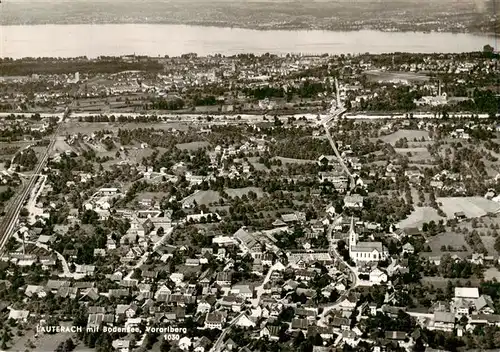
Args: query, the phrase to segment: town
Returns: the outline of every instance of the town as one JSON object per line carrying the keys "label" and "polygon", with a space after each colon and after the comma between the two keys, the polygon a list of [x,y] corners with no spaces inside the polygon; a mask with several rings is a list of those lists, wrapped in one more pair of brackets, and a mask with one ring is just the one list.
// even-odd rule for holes
{"label": "town", "polygon": [[200,352],[293,351],[469,351],[500,350],[500,134],[498,53],[486,45],[481,52],[458,54],[314,55],[251,55],[199,57],[193,54],[160,58],[141,57],[1,60],[0,95],[0,267],[0,349],[11,351],[191,351]]}

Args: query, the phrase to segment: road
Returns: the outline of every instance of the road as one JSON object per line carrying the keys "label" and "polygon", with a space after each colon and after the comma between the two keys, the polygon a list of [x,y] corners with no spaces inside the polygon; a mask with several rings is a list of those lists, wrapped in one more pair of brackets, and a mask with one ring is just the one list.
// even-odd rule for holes
{"label": "road", "polygon": [[145,264],[145,263],[151,254],[155,252],[161,245],[163,245],[170,236],[173,231],[174,227],[169,227],[165,232],[159,241],[154,244],[151,252],[147,251],[143,254],[137,263],[133,266],[131,270],[126,276],[123,280],[130,280],[135,270]]}
{"label": "road", "polygon": [[252,305],[254,308],[258,306],[260,302],[261,296],[263,295],[265,286],[269,281],[273,272],[279,264],[274,264],[269,268],[268,272],[265,277],[262,284],[260,286],[256,287],[255,286],[256,294],[256,298],[252,300]]}
{"label": "road", "polygon": [[336,242],[333,238],[333,229],[335,224],[341,217],[341,215],[337,215],[333,220],[327,231],[327,238],[329,242],[329,251],[331,256],[335,258],[337,263],[340,263],[340,268],[348,271],[348,279],[350,280],[351,284],[347,290],[332,304],[324,307],[322,312],[319,316],[319,320],[318,324],[323,325],[326,323],[325,321],[327,314],[333,310],[336,310],[341,304],[349,295],[351,291],[359,285],[359,281],[355,269],[350,266],[337,251],[336,246]]}
{"label": "road", "polygon": [[235,317],[223,331],[212,347],[209,352],[219,352],[221,349],[225,337],[231,328],[236,322],[239,318],[245,314],[245,312],[241,312],[237,317]]}
{"label": "road", "polygon": [[2,252],[12,233],[17,223],[19,214],[27,198],[31,193],[41,172],[45,166],[49,157],[51,151],[56,141],[57,136],[60,129],[61,125],[65,118],[63,117],[51,138],[48,146],[45,152],[41,158],[33,173],[21,191],[10,204],[6,212],[6,214],[0,225],[0,252]]}

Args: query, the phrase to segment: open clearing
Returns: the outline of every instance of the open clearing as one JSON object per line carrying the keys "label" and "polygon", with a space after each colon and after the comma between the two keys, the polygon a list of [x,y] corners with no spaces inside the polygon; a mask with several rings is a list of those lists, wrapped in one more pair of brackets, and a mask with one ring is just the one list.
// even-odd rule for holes
{"label": "open clearing", "polygon": [[420,82],[424,82],[430,80],[429,76],[423,74],[410,72],[394,72],[388,71],[371,70],[363,72],[367,75],[368,80],[372,82],[390,82],[399,81]]}
{"label": "open clearing", "polygon": [[264,193],[261,188],[253,187],[248,187],[244,188],[233,189],[229,188],[224,191],[231,197],[236,197],[236,196],[240,197],[244,195],[248,195],[249,192],[252,191],[260,198],[264,195]]}
{"label": "open clearing", "polygon": [[[221,199],[219,192],[211,190],[204,191],[199,191],[183,199],[182,203],[189,203],[194,201],[199,205],[203,204],[207,206],[211,204],[216,203]],[[257,194],[257,197],[263,197],[264,193],[261,188],[253,187],[246,187],[248,188],[230,189],[226,189],[224,190],[230,198],[238,197],[242,197],[244,195],[248,195],[249,192],[252,191]]]}
{"label": "open clearing", "polygon": [[197,141],[195,142],[179,144],[176,145],[176,148],[181,149],[179,150],[195,151],[199,149],[201,149],[206,148],[210,146],[210,143],[205,141]]}
{"label": "open clearing", "polygon": [[490,213],[496,213],[500,212],[500,204],[482,197],[452,197],[438,198],[435,200],[447,216],[450,219],[454,218],[456,212],[463,212],[467,218],[481,217]]}
{"label": "open clearing", "polygon": [[488,281],[495,279],[498,281],[499,279],[500,281],[500,272],[497,268],[493,267],[490,267],[484,271],[484,279]]}
{"label": "open clearing", "polygon": [[[455,233],[451,232],[446,232],[432,237],[428,239],[428,244],[430,247],[432,252],[425,252],[421,253],[424,257],[434,256],[438,256],[444,253],[449,253],[461,257],[465,257],[470,253],[470,249],[465,240],[464,234]],[[441,250],[441,246],[451,246],[454,251],[447,252]],[[461,251],[465,245],[466,251]]]}
{"label": "open clearing", "polygon": [[135,122],[131,123],[99,123],[71,121],[71,124],[67,123],[62,126],[61,130],[61,134],[75,134],[79,133],[86,134],[90,134],[97,131],[106,130],[115,131],[127,129],[129,130],[141,128],[149,128],[167,130],[172,129],[181,131],[185,131],[189,129],[189,125],[184,122],[161,122],[153,123],[149,122],[139,123]]}
{"label": "open clearing", "polygon": [[[479,279],[470,278],[468,279],[450,279],[438,277],[422,277],[421,281],[423,285],[428,284],[433,285],[434,288],[439,288],[445,290],[448,285],[448,281],[452,282],[453,286],[457,287],[470,286],[479,286],[481,282]],[[470,285],[468,284],[470,281]]]}
{"label": "open clearing", "polygon": [[407,228],[418,228],[420,229],[425,222],[429,222],[432,220],[437,223],[439,220],[444,219],[438,215],[437,210],[431,207],[415,207],[415,210],[405,219],[399,222],[398,226],[402,229]]}
{"label": "open clearing", "polygon": [[282,164],[288,164],[286,163],[293,164],[303,164],[316,163],[316,161],[315,160],[303,159],[298,159],[281,157],[277,157],[275,158],[281,160]]}
{"label": "open clearing", "polygon": [[425,140],[429,140],[429,133],[424,130],[407,130],[401,129],[391,134],[379,137],[378,139],[380,139],[386,143],[393,145],[402,138],[406,138],[409,144],[411,142],[416,138],[419,142],[423,137]]}
{"label": "open clearing", "polygon": [[412,148],[395,148],[395,150],[398,154],[407,155],[411,152],[411,156],[409,156],[409,161],[412,162],[419,163],[417,162],[429,161],[433,161],[433,159],[426,147],[416,147]]}

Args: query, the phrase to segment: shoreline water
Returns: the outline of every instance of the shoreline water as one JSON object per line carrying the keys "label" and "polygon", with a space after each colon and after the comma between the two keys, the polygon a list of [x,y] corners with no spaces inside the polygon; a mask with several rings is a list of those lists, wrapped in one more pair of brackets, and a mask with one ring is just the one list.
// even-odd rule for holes
{"label": "shoreline water", "polygon": [[33,56],[42,57],[72,57],[85,56],[92,58],[99,56],[119,56],[134,53],[153,57],[166,55],[175,56],[192,52],[203,56],[217,53],[227,55],[243,53],[263,54],[267,52],[277,54],[297,53],[318,54],[355,54],[368,52],[375,54],[399,52],[420,53],[453,53],[481,51],[484,45],[489,44],[495,47],[498,39],[494,36],[480,35],[468,33],[430,32],[403,32],[368,30],[350,31],[306,30],[264,30],[229,27],[151,24],[134,24],[111,24],[0,26],[0,57],[20,58]]}

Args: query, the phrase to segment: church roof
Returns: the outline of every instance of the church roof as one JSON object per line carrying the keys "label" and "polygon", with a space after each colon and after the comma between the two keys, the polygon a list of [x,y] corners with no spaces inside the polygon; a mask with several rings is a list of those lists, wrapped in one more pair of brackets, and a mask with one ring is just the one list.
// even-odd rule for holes
{"label": "church roof", "polygon": [[383,253],[384,249],[383,243],[379,242],[359,242],[352,248],[351,252],[371,252],[374,250],[379,251],[377,252]]}

